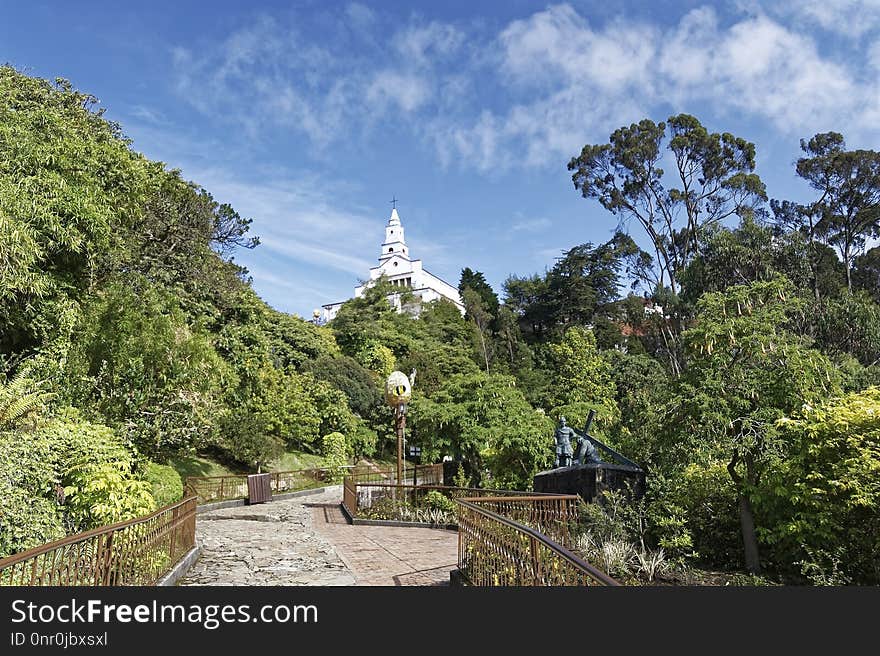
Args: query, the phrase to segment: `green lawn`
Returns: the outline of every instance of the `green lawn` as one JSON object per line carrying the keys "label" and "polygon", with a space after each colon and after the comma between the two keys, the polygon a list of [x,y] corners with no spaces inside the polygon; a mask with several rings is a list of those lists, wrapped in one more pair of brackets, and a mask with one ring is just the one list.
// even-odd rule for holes
{"label": "green lawn", "polygon": [[290,471],[304,469],[319,468],[324,466],[324,460],[323,456],[295,451],[288,451],[270,465],[267,471]]}
{"label": "green lawn", "polygon": [[168,464],[174,468],[184,480],[189,476],[216,476],[236,474],[225,466],[217,462],[204,457],[196,456],[179,455],[169,459]]}
{"label": "green lawn", "polygon": [[[184,480],[189,476],[212,476],[231,475],[247,473],[253,473],[240,470],[234,470],[223,464],[204,456],[197,456],[179,455],[170,459],[168,464],[174,468]],[[324,460],[323,456],[296,451],[287,451],[270,466],[266,471],[289,471],[302,469],[319,468],[324,466]]]}

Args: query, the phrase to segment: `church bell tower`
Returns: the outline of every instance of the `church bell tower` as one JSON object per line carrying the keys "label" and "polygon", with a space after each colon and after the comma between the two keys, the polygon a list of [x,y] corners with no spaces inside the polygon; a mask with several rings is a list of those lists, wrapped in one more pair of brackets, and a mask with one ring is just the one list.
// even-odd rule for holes
{"label": "church bell tower", "polygon": [[408,248],[405,242],[404,233],[404,229],[402,225],[397,211],[395,206],[392,210],[391,215],[385,229],[385,238],[381,248],[381,252],[379,258],[380,265],[395,255],[399,255],[408,260],[409,256]]}

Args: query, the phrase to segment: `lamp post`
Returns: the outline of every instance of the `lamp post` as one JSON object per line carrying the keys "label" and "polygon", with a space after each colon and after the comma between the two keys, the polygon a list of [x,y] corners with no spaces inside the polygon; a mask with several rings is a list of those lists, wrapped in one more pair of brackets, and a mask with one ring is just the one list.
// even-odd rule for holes
{"label": "lamp post", "polygon": [[412,394],[412,385],[415,375],[413,370],[412,379],[399,371],[393,371],[386,380],[385,393],[386,402],[394,408],[395,428],[397,439],[397,471],[396,484],[403,484],[403,469],[404,453],[403,448],[407,406]]}

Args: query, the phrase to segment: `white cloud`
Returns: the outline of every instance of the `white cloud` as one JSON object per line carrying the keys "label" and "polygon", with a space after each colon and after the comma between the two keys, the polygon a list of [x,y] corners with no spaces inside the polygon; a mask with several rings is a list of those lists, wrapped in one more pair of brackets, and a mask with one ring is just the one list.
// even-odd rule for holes
{"label": "white cloud", "polygon": [[366,91],[366,99],[376,109],[383,110],[392,104],[396,106],[405,113],[410,113],[424,105],[432,95],[432,90],[425,79],[415,74],[401,73],[391,70],[383,70],[376,74]]}
{"label": "white cloud", "polygon": [[768,3],[768,10],[784,17],[793,17],[809,24],[816,25],[826,30],[838,33],[844,36],[858,38],[880,26],[880,0],[799,0],[795,2],[785,1]]}
{"label": "white cloud", "polygon": [[157,125],[162,125],[167,123],[167,121],[162,113],[157,110],[141,105],[136,105],[130,108],[130,115],[135,118],[146,123]]}
{"label": "white cloud", "polygon": [[832,11],[812,0],[794,9],[781,4],[741,5],[738,16],[721,18],[709,4],[692,10],[668,27],[633,18],[619,18],[593,25],[569,4],[553,5],[485,35],[484,28],[411,18],[383,41],[378,36],[379,21],[373,11],[355,3],[343,9],[344,18],[362,31],[361,49],[334,48],[310,35],[308,29],[263,15],[212,47],[177,48],[173,54],[178,90],[195,108],[218,121],[235,121],[254,137],[280,127],[302,136],[318,151],[354,137],[366,138],[381,121],[399,121],[434,152],[442,165],[488,172],[520,167],[562,167],[586,142],[605,141],[613,129],[644,117],[664,119],[669,108],[688,111],[696,105],[709,108],[709,117],[720,118],[736,113],[767,121],[786,136],[800,137],[818,130],[835,129],[855,136],[876,135],[880,111],[880,44],[867,38],[845,49],[820,44],[805,24],[838,30],[844,20],[857,23],[863,36],[880,23],[880,0],[861,3],[837,0]]}
{"label": "white cloud", "polygon": [[713,104],[721,115],[732,109],[743,110],[770,120],[784,133],[801,133],[812,128],[841,123],[858,123],[869,97],[848,68],[821,56],[813,39],[792,31],[763,15],[741,20],[727,29],[720,28],[714,11],[703,8],[691,12],[683,18],[664,49],[660,60],[665,86],[672,89],[677,100],[700,100]]}
{"label": "white cloud", "polygon": [[366,6],[356,2],[352,2],[347,5],[345,11],[346,15],[353,26],[362,29],[369,29],[375,21],[375,14],[373,10]]}
{"label": "white cloud", "polygon": [[656,42],[655,30],[649,26],[615,21],[600,31],[594,31],[570,5],[558,5],[535,14],[528,19],[514,21],[499,35],[499,42],[503,50],[503,69],[521,84],[542,84],[549,74],[557,76],[570,84],[589,85],[600,91],[613,93],[631,84],[647,82],[648,65],[655,54]]}
{"label": "white cloud", "polygon": [[341,188],[315,177],[293,178],[288,177],[253,182],[237,179],[224,169],[186,170],[187,177],[193,177],[219,200],[231,203],[241,215],[254,218],[251,231],[261,239],[259,249],[270,252],[289,260],[322,268],[339,270],[355,276],[363,276],[376,262],[364,256],[377,252],[383,233],[382,218],[363,211],[333,205],[330,200],[334,195],[331,190]]}
{"label": "white cloud", "polygon": [[876,74],[862,71],[871,54],[847,52],[836,57],[821,53],[813,36],[795,31],[758,11],[723,27],[713,8],[706,6],[687,12],[676,25],[666,31],[637,21],[613,20],[595,29],[570,5],[558,5],[509,24],[499,35],[500,67],[512,100],[505,108],[482,112],[467,124],[433,124],[432,128],[441,163],[463,161],[483,172],[519,165],[533,166],[562,165],[588,141],[604,141],[613,129],[646,116],[663,120],[662,107],[687,108],[702,102],[724,117],[734,111],[769,120],[781,132],[794,137],[825,129],[877,133],[875,118],[880,110],[880,83]]}
{"label": "white cloud", "polygon": [[515,222],[509,229],[515,232],[538,232],[546,229],[550,227],[552,222],[547,217],[540,217],[542,218],[528,219],[521,219]]}
{"label": "white cloud", "polygon": [[448,57],[460,49],[465,42],[465,34],[451,24],[434,21],[426,25],[418,25],[406,28],[402,31],[394,35],[393,41],[396,49],[407,63],[425,67],[435,65],[437,59]]}

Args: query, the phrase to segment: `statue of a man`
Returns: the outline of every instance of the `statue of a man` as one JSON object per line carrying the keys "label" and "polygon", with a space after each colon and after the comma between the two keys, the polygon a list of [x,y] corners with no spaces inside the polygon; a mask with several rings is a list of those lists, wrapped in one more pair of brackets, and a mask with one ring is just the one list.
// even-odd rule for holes
{"label": "statue of a man", "polygon": [[602,462],[596,448],[588,438],[584,436],[578,436],[577,441],[577,450],[574,459],[576,464],[598,463]]}
{"label": "statue of a man", "polygon": [[556,457],[554,463],[554,468],[561,467],[569,467],[572,463],[573,451],[571,441],[577,435],[571,427],[567,426],[567,422],[565,416],[560,416],[559,425],[555,430],[554,435],[556,445],[555,450]]}

